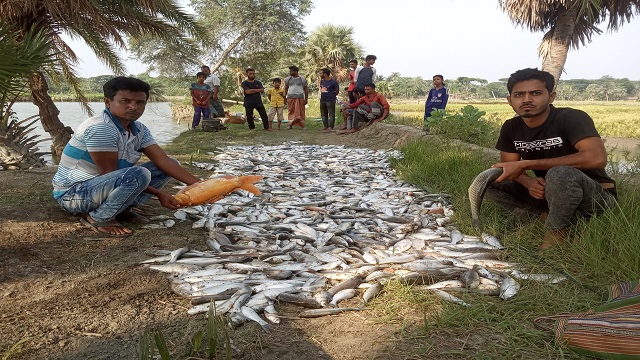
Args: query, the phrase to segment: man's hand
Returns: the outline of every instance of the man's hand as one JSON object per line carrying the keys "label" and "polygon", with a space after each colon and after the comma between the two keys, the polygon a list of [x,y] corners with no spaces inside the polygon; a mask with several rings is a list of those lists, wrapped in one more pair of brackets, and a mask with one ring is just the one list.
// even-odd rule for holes
{"label": "man's hand", "polygon": [[304,103],[304,105],[307,105],[308,101],[309,100],[305,98]]}
{"label": "man's hand", "polygon": [[174,210],[179,208],[182,206],[181,205],[172,195],[162,192],[156,195],[159,200],[161,205],[166,208]]}
{"label": "man's hand", "polygon": [[497,182],[501,182],[507,180],[515,180],[523,174],[526,169],[525,165],[526,165],[525,161],[512,161],[508,162],[501,162],[493,165],[492,168],[503,168],[503,174],[495,180]]}
{"label": "man's hand", "polygon": [[531,180],[527,180],[527,184],[523,184],[529,191],[529,193],[533,198],[538,199],[545,199],[545,186],[546,182],[545,182],[544,178],[536,178],[526,177]]}

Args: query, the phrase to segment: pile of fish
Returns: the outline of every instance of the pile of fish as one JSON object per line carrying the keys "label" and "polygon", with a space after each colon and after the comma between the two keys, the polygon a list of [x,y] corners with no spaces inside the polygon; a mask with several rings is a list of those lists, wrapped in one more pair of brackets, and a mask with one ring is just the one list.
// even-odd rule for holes
{"label": "pile of fish", "polygon": [[[291,142],[278,146],[229,146],[214,156],[215,166],[204,162],[198,166],[215,171],[212,177],[227,174],[259,175],[265,178],[256,184],[263,193],[259,197],[241,189],[213,204],[182,208],[174,214],[175,219],[160,218],[159,228],[170,222],[193,220],[193,227],[205,229],[208,251],[198,251],[185,248],[152,252],[153,258],[143,262],[150,269],[166,272],[174,292],[192,300],[191,314],[207,312],[212,301],[217,314],[227,314],[231,324],[237,325],[249,320],[257,322],[267,331],[270,326],[259,314],[274,324],[280,322],[275,305],[282,301],[308,308],[299,317],[314,317],[359,310],[381,292],[389,280],[418,285],[446,300],[466,306],[472,306],[451,293],[473,292],[508,299],[516,294],[520,287],[518,279],[530,279],[555,283],[565,279],[560,276],[522,273],[517,264],[498,260],[502,245],[496,237],[485,233],[480,237],[465,235],[452,226],[450,218],[453,212],[445,194],[431,194],[396,179],[387,159],[402,156],[395,150],[380,151],[332,146],[310,146]],[[341,302],[358,296],[362,299],[357,307],[339,307]]]}

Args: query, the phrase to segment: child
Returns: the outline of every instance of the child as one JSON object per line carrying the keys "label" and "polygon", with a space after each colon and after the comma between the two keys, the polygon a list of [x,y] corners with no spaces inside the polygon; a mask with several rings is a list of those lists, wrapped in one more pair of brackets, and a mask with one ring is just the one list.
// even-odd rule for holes
{"label": "child", "polygon": [[281,84],[281,78],[273,78],[273,88],[268,91],[267,96],[270,102],[270,109],[268,114],[269,124],[269,129],[273,129],[273,120],[277,112],[278,122],[277,129],[281,129],[281,123],[283,119],[283,110],[285,102],[285,94],[284,89],[280,88]]}
{"label": "child", "polygon": [[212,92],[211,86],[204,84],[204,82],[207,76],[204,72],[197,72],[197,83],[192,83],[190,89],[192,100],[192,104],[194,108],[194,114],[192,124],[192,129],[195,129],[199,125],[201,118],[209,118],[210,116],[209,102]]}

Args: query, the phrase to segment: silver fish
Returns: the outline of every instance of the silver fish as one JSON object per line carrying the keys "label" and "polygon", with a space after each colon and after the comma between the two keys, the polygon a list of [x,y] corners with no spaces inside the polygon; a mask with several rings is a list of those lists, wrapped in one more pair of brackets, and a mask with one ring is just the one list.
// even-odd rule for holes
{"label": "silver fish", "polygon": [[383,287],[382,283],[377,282],[376,283],[367,289],[364,293],[362,297],[362,304],[366,304],[373,299],[382,291]]}
{"label": "silver fish", "polygon": [[265,332],[267,332],[271,329],[271,325],[269,324],[260,317],[252,308],[245,306],[244,305],[241,309],[241,313],[247,318],[259,324]]}
{"label": "silver fish", "polygon": [[441,290],[437,289],[430,289],[441,298],[447,301],[468,307],[472,306],[472,305],[465,302],[461,299],[460,299]]}
{"label": "silver fish", "polygon": [[503,280],[500,287],[500,295],[499,295],[501,299],[506,300],[516,295],[520,288],[520,284],[510,276],[506,276]]}
{"label": "silver fish", "polygon": [[481,226],[480,217],[480,210],[484,195],[489,185],[495,181],[503,172],[503,168],[491,168],[482,172],[475,177],[468,189],[472,218],[472,225],[479,230]]}
{"label": "silver fish", "polygon": [[334,315],[339,314],[344,312],[365,310],[365,308],[322,308],[324,309],[319,309],[307,310],[300,313],[298,317],[305,318],[313,318],[325,316],[330,315]]}
{"label": "silver fish", "polygon": [[338,292],[333,296],[332,300],[329,304],[330,307],[337,307],[337,304],[342,301],[348,299],[352,298],[357,295],[357,290],[353,289],[345,289]]}

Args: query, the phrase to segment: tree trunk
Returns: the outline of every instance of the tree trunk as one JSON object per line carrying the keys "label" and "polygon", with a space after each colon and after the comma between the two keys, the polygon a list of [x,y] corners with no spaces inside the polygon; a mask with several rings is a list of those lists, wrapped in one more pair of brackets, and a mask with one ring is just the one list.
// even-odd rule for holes
{"label": "tree trunk", "polygon": [[60,157],[64,148],[70,139],[73,131],[69,126],[65,126],[59,119],[59,111],[51,98],[48,94],[48,85],[45,78],[41,72],[37,72],[30,79],[29,83],[33,98],[33,102],[39,109],[39,115],[43,128],[50,136],[52,140],[51,153],[55,162]]}
{"label": "tree trunk", "polygon": [[540,46],[540,52],[543,57],[542,70],[547,71],[553,75],[555,79],[555,83],[554,90],[557,85],[563,71],[569,49],[571,45],[570,40],[573,35],[578,14],[578,6],[574,5],[562,12],[558,17],[554,27],[544,37],[543,41]]}
{"label": "tree trunk", "polygon": [[244,29],[238,37],[230,44],[227,47],[220,56],[218,62],[210,69],[212,73],[216,72],[222,65],[226,60],[229,55],[246,37],[254,28],[249,27]]}

